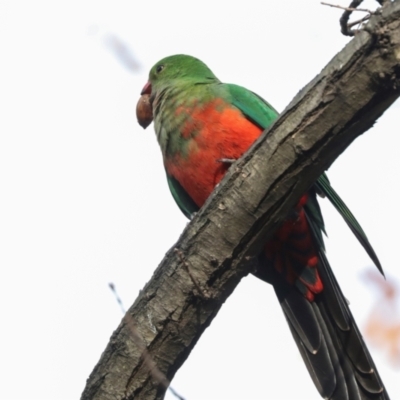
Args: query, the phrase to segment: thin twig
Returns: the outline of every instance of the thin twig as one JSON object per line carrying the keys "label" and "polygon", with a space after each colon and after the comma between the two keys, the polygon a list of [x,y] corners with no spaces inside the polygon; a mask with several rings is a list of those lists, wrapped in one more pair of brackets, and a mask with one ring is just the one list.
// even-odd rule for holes
{"label": "thin twig", "polygon": [[[344,10],[344,12],[340,20],[341,32],[346,36],[354,36],[358,31],[358,29],[352,30],[351,28],[364,22],[368,20],[372,15],[376,14],[376,11],[372,11],[368,9],[362,8],[357,8],[362,2],[364,0],[353,0],[348,8],[346,7],[325,2],[321,2],[322,5],[324,5]],[[365,12],[369,15],[364,16],[363,18],[353,22],[349,22],[350,14],[355,11]],[[377,1],[381,4],[385,0]]]}
{"label": "thin twig", "polygon": [[360,24],[370,19],[371,16],[369,15],[365,16],[363,18],[347,24],[348,28],[352,28],[352,27]]}
{"label": "thin twig", "polygon": [[155,362],[151,356],[148,350],[145,342],[139,331],[137,330],[135,322],[131,314],[126,313],[123,303],[118,293],[114,284],[110,282],[109,286],[113,293],[124,315],[125,313],[124,319],[132,334],[132,337],[138,347],[141,349],[143,362],[146,366],[150,372],[153,378],[162,385],[165,389],[169,389],[172,394],[179,400],[185,400],[185,398],[181,396],[170,386],[170,382],[157,366]]}
{"label": "thin twig", "polygon": [[[350,16],[353,11],[345,10],[340,19],[340,23],[341,29],[342,34],[346,36],[354,36],[357,31],[358,30],[354,30],[350,29],[348,25]],[[363,0],[353,0],[350,4],[349,9],[357,9],[357,7],[361,4]],[[371,15],[370,12],[369,15]]]}
{"label": "thin twig", "polygon": [[113,293],[120,307],[123,314],[127,313],[126,312],[122,301],[118,294],[115,286],[114,283],[110,282],[109,285],[109,286]]}
{"label": "thin twig", "polygon": [[332,3],[321,2],[322,5],[331,6],[329,7],[337,8],[348,11],[352,12],[357,11],[366,12],[370,14],[373,14],[374,12],[370,10],[366,9],[350,7],[343,7],[345,6],[330,4]]}

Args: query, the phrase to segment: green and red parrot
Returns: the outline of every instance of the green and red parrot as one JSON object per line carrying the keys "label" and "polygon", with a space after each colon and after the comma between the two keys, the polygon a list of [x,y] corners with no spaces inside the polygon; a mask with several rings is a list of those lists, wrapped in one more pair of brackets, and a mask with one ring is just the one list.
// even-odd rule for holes
{"label": "green and red parrot", "polygon": [[[330,185],[327,175],[323,174],[308,192],[304,194],[273,237],[266,242],[263,252],[259,256],[255,275],[273,286],[294,338],[314,383],[321,396],[326,399],[343,400],[389,399],[388,395],[325,255],[323,239],[324,224],[317,198],[317,193],[329,199],[343,218],[381,272],[380,263],[365,234],[353,215]],[[277,111],[258,95],[240,86],[222,83],[202,61],[188,55],[175,55],[162,59],[151,69],[148,82],[143,88],[137,111],[139,123],[145,128],[153,121],[156,134],[161,149],[169,187],[176,202],[184,214],[189,218],[200,209],[229,168],[233,160],[240,158],[261,134],[278,116]]]}

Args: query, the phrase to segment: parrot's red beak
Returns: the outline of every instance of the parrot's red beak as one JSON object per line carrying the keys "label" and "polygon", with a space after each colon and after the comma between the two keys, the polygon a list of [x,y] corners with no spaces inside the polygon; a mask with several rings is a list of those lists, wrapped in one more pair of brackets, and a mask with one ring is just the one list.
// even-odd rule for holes
{"label": "parrot's red beak", "polygon": [[151,94],[152,88],[150,82],[147,82],[143,88],[141,92],[141,96],[137,104],[136,111],[137,119],[139,124],[145,129],[153,120],[153,115],[151,99]]}
{"label": "parrot's red beak", "polygon": [[149,95],[151,94],[152,86],[151,88],[151,83],[149,82],[147,82],[143,88],[141,92],[141,95],[147,94]]}

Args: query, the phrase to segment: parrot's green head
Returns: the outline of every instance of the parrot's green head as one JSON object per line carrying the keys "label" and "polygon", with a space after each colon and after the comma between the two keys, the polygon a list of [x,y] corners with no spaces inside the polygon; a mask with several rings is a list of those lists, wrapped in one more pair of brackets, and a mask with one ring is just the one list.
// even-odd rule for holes
{"label": "parrot's green head", "polygon": [[149,80],[140,94],[151,94],[154,98],[154,94],[167,86],[180,85],[187,83],[194,84],[214,82],[218,80],[211,70],[200,60],[191,56],[185,55],[174,55],[165,58],[156,63],[151,69],[149,75]]}
{"label": "parrot's green head", "polygon": [[174,55],[165,58],[156,63],[151,69],[149,75],[149,80],[143,88],[141,94],[137,107],[137,116],[139,124],[145,129],[153,120],[153,109],[154,101],[161,97],[165,90],[173,89],[181,90],[190,89],[193,85],[200,84],[219,82],[211,70],[200,60],[191,56],[185,55]]}

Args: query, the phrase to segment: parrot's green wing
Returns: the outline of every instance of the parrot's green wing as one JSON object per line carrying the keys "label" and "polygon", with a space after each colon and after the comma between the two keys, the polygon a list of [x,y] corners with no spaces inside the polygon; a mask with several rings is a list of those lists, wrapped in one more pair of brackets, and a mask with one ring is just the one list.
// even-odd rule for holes
{"label": "parrot's green wing", "polygon": [[[275,119],[277,118],[278,114],[271,105],[259,96],[252,92],[242,87],[231,84],[225,84],[232,97],[232,103],[250,120],[259,126],[264,129],[270,126]],[[325,195],[340,214],[381,273],[384,275],[380,262],[367,237],[357,220],[339,196],[331,186],[325,173],[319,177],[314,186],[318,193]],[[316,234],[316,239],[319,245],[323,248],[323,243],[321,231],[325,232],[321,211],[316,200],[311,199],[307,207],[308,215],[311,223],[315,224],[320,229],[313,229]]]}
{"label": "parrot's green wing", "polygon": [[233,84],[224,84],[230,95],[232,104],[236,107],[251,121],[263,129],[269,127],[279,116],[278,112],[265,100],[256,94],[240,86]]}
{"label": "parrot's green wing", "polygon": [[384,276],[383,270],[379,260],[368,239],[362,228],[352,213],[330,184],[327,176],[324,172],[315,184],[318,191],[323,193],[329,200],[343,218],[351,230],[372,260],[380,272]]}
{"label": "parrot's green wing", "polygon": [[194,213],[199,210],[199,208],[176,179],[170,175],[167,174],[167,179],[170,190],[173,197],[179,207],[183,213],[188,219],[192,219]]}

